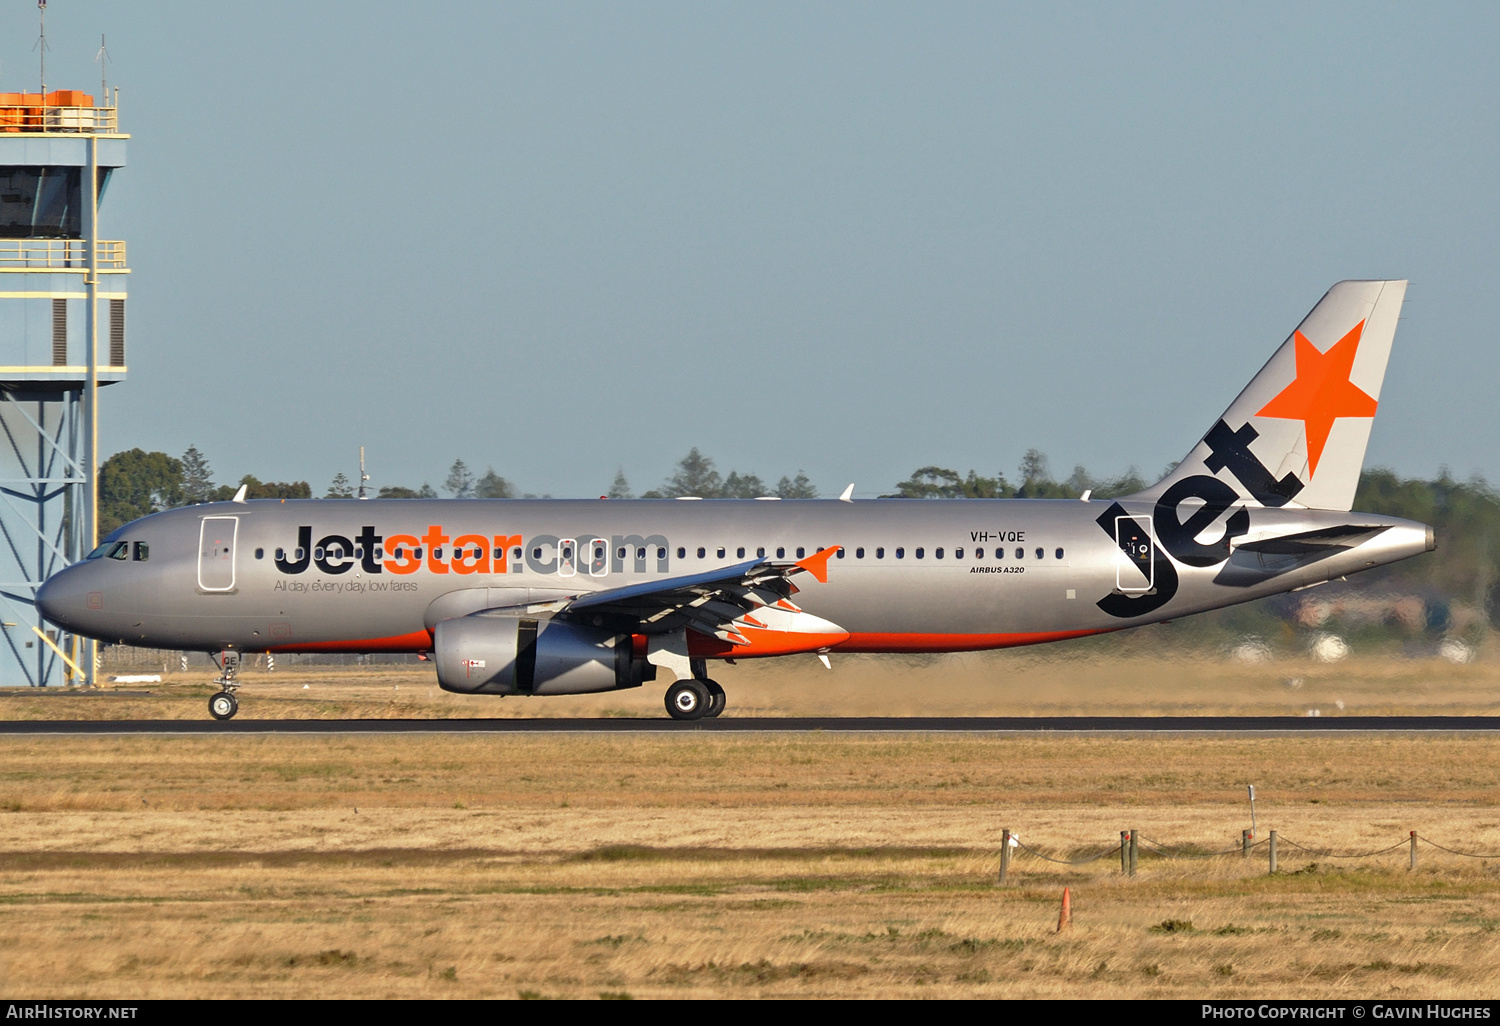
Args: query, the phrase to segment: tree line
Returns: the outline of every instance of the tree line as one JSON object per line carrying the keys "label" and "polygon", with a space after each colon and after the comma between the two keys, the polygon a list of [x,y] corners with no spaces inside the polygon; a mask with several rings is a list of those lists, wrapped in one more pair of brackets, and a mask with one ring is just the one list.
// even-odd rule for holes
{"label": "tree line", "polygon": [[[1402,517],[1432,525],[1439,540],[1438,552],[1360,575],[1366,583],[1380,582],[1407,591],[1443,595],[1493,612],[1500,624],[1500,498],[1483,478],[1455,481],[1445,469],[1435,480],[1401,478],[1390,470],[1376,469],[1362,473],[1354,505],[1357,511]],[[307,481],[264,481],[247,473],[234,484],[216,484],[210,462],[195,445],[178,457],[135,449],[114,454],[101,466],[99,476],[100,536],[151,512],[197,503],[229,500],[242,485],[248,498],[311,499],[315,494]],[[1002,471],[989,476],[932,465],[919,468],[884,498],[914,499],[1015,498],[1077,498],[1087,491],[1100,498],[1131,494],[1150,484],[1133,468],[1117,478],[1095,478],[1079,465],[1063,480],[1053,478],[1046,455],[1033,448],[1022,458],[1014,485]],[[752,498],[771,495],[786,499],[817,498],[819,491],[801,470],[770,485],[759,475],[734,469],[721,475],[713,459],[694,447],[678,462],[672,475],[639,497]],[[512,498],[519,494],[513,484],[490,468],[476,476],[461,459],[455,460],[442,484],[442,494],[457,498]],[[437,498],[440,493],[425,481],[419,489],[386,485],[374,493],[376,498]],[[358,488],[341,472],[323,493],[325,498],[352,498]],[[621,468],[604,495],[615,500],[635,497]]]}

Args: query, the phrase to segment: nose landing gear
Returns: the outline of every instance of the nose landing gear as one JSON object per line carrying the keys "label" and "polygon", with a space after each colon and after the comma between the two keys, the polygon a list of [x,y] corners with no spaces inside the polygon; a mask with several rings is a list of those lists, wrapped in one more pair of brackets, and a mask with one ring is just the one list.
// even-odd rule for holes
{"label": "nose landing gear", "polygon": [[231,692],[223,691],[212,696],[209,702],[209,712],[217,720],[224,721],[233,717],[238,712],[238,705],[236,697]]}
{"label": "nose landing gear", "polygon": [[222,672],[214,682],[223,688],[209,699],[209,710],[212,717],[220,721],[226,721],[234,717],[238,710],[238,703],[235,694],[240,685],[237,679],[240,660],[240,652],[225,650],[216,655],[216,661]]}

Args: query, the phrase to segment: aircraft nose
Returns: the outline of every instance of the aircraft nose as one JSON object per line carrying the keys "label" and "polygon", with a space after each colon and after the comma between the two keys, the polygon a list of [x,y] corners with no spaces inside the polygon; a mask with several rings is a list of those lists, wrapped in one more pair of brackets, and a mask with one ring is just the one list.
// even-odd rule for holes
{"label": "aircraft nose", "polygon": [[65,630],[79,631],[90,607],[90,596],[85,582],[75,568],[67,568],[52,575],[39,589],[36,596],[36,605],[46,620]]}

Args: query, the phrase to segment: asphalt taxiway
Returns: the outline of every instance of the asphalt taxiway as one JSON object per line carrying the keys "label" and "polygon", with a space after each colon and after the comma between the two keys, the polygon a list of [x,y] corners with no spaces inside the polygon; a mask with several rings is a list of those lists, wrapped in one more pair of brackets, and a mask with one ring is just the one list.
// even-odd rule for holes
{"label": "asphalt taxiway", "polygon": [[746,732],[928,733],[937,732],[986,733],[1143,733],[1268,734],[1445,732],[1480,733],[1500,731],[1500,716],[1342,716],[1338,717],[1250,716],[1177,717],[1081,716],[1077,717],[851,717],[723,718],[681,722],[663,718],[420,719],[246,719],[221,722],[209,720],[32,720],[0,721],[0,735],[355,734],[443,733],[725,733]]}

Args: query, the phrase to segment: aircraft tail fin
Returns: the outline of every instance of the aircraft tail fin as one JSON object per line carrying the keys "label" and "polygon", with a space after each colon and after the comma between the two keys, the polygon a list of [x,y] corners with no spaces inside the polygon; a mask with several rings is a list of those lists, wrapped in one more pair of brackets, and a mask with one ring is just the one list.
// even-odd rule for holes
{"label": "aircraft tail fin", "polygon": [[1331,288],[1189,454],[1162,480],[1135,497],[1154,500],[1191,477],[1211,476],[1233,488],[1248,504],[1275,507],[1287,505],[1347,511],[1352,505],[1407,284],[1406,280],[1342,281]]}

